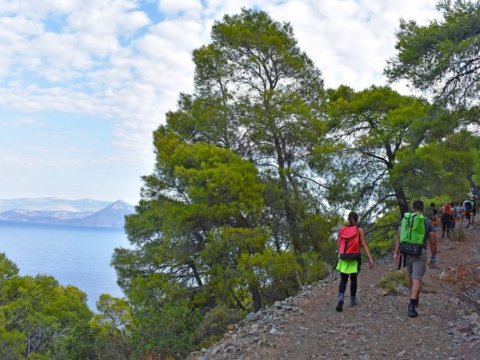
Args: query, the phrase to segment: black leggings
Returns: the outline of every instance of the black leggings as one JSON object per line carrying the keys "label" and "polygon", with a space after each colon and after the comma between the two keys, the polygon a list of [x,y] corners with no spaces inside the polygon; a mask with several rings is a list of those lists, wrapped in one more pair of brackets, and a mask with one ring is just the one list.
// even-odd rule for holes
{"label": "black leggings", "polygon": [[449,233],[452,228],[452,222],[454,222],[454,220],[453,215],[448,214],[444,214],[441,219],[442,223],[442,235],[444,235],[446,230],[447,234],[449,234]]}
{"label": "black leggings", "polygon": [[345,292],[349,276],[350,276],[350,296],[356,296],[357,286],[357,273],[348,274],[342,273],[340,273],[341,277],[339,288],[339,293],[344,294]]}

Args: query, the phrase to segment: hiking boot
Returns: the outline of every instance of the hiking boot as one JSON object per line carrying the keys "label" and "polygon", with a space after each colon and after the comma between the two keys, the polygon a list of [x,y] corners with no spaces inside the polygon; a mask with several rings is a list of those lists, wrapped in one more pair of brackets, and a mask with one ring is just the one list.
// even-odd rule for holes
{"label": "hiking boot", "polygon": [[351,297],[350,300],[350,306],[352,306],[352,307],[357,305],[358,303],[356,299],[356,297]]}
{"label": "hiking boot", "polygon": [[343,307],[344,301],[339,301],[336,307],[336,311],[341,312],[343,311]]}
{"label": "hiking boot", "polygon": [[411,303],[410,303],[408,307],[408,316],[411,317],[417,317],[418,315],[418,313],[415,308],[415,304]]}

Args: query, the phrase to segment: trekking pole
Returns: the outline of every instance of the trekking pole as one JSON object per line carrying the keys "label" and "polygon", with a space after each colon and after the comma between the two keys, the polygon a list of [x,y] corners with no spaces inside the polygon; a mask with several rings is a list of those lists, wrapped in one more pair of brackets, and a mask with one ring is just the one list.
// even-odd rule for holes
{"label": "trekking pole", "polygon": [[400,270],[401,268],[402,262],[403,258],[402,260],[403,254],[401,254],[400,257],[398,265],[398,269],[396,270]]}

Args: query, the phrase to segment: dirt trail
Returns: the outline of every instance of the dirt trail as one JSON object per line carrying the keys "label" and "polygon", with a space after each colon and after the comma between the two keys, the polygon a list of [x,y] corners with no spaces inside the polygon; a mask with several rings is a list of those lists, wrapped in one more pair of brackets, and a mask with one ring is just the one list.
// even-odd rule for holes
{"label": "dirt trail", "polygon": [[365,265],[360,275],[357,295],[359,304],[353,308],[348,305],[349,291],[347,286],[346,300],[343,312],[335,311],[338,282],[338,275],[313,287],[294,300],[294,311],[268,316],[276,319],[274,324],[261,320],[252,325],[247,321],[235,331],[228,333],[222,344],[197,354],[194,358],[203,360],[212,359],[395,359],[480,359],[479,332],[464,316],[469,315],[475,325],[480,321],[473,310],[466,312],[463,308],[460,300],[452,295],[440,278],[442,273],[466,262],[465,254],[472,254],[471,247],[480,245],[480,227],[476,225],[465,231],[466,237],[463,242],[454,242],[438,236],[438,265],[436,269],[428,269],[424,279],[426,293],[422,292],[418,309],[419,318],[407,318],[407,307],[410,296],[408,289],[403,288],[398,295],[385,295],[385,291],[377,286],[379,280],[386,272],[397,270],[394,262],[389,259],[377,263],[371,271]]}

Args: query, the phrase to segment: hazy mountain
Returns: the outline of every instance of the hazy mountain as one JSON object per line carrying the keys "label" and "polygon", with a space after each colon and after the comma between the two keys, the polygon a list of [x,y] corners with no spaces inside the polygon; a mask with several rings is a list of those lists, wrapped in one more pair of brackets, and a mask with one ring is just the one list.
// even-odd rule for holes
{"label": "hazy mountain", "polygon": [[123,201],[119,200],[113,203],[102,201],[88,199],[76,200],[69,200],[54,198],[43,198],[41,199],[22,199],[0,200],[0,206],[6,207],[11,206],[15,208],[10,208],[0,212],[0,221],[10,221],[30,223],[69,225],[94,227],[115,228],[123,228],[125,215],[133,213],[134,207]]}
{"label": "hazy mountain", "polygon": [[52,211],[32,210],[16,209],[12,209],[0,213],[0,220],[19,221],[50,222],[60,222],[66,220],[81,218],[88,216],[93,212],[85,212],[63,211]]}
{"label": "hazy mountain", "polygon": [[28,198],[6,199],[0,199],[0,212],[8,210],[18,209],[27,210],[54,211],[79,212],[88,212],[92,213],[98,211],[112,203],[112,202],[89,199],[85,199],[71,200],[52,197],[47,197],[45,198]]}
{"label": "hazy mountain", "polygon": [[86,217],[69,220],[67,222],[71,224],[84,226],[97,227],[123,227],[124,223],[124,219],[125,215],[130,214],[134,212],[134,207],[124,201],[118,200],[112,204]]}

